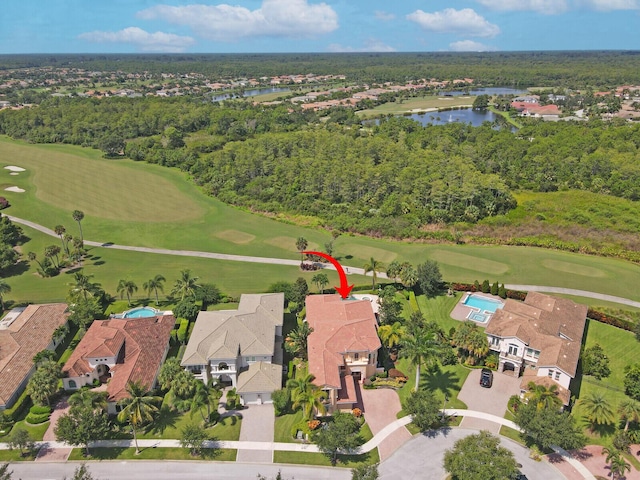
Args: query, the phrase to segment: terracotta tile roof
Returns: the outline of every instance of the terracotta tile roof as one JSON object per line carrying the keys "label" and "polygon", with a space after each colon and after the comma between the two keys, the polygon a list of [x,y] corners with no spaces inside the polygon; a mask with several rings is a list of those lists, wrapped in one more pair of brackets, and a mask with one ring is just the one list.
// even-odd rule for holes
{"label": "terracotta tile roof", "polygon": [[575,303],[569,299],[558,298],[536,292],[529,292],[524,303],[509,299],[505,303],[503,309],[496,311],[485,330],[486,334],[504,338],[509,337],[517,337],[528,346],[541,352],[537,363],[538,367],[549,366],[556,366],[571,376],[575,377],[586,320],[587,306]]}
{"label": "terracotta tile roof", "polygon": [[372,352],[382,347],[376,329],[377,323],[370,302],[366,300],[342,300],[340,296],[336,295],[311,295],[306,298],[306,319],[313,331],[308,338],[309,372],[316,377],[314,383],[321,386],[330,386],[337,389],[341,389],[341,381],[339,371],[339,367],[344,364],[343,353],[349,352]]}
{"label": "terracotta tile roof", "polygon": [[46,348],[51,342],[54,330],[67,322],[66,304],[53,304],[30,305],[7,327],[0,329],[0,405],[6,405],[31,371],[33,367],[32,358],[40,351]]}
{"label": "terracotta tile roof", "polygon": [[112,377],[107,386],[108,398],[109,402],[116,402],[127,397],[126,386],[129,381],[139,382],[150,390],[153,385],[167,349],[171,331],[175,324],[175,319],[171,314],[155,317],[124,319],[97,320],[93,322],[63,368],[63,372],[72,377],[78,377],[93,371],[87,360],[89,358],[118,355],[116,365],[110,368]]}
{"label": "terracotta tile roof", "polygon": [[272,294],[262,294],[242,295],[238,310],[206,311],[199,313],[182,360],[182,365],[203,365],[212,359],[226,359],[235,358],[239,355],[274,356],[276,327],[282,326],[284,315],[284,293],[274,293]]}

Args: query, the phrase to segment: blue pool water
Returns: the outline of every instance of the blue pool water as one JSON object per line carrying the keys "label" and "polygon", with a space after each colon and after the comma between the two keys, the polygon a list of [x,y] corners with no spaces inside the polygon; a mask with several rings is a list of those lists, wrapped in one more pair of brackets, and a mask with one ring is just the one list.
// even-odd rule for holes
{"label": "blue pool water", "polygon": [[502,302],[495,301],[484,297],[473,295],[469,295],[464,304],[468,306],[477,308],[481,311],[486,311],[494,314],[497,309],[501,309],[503,306]]}
{"label": "blue pool water", "polygon": [[147,307],[140,308],[134,309],[129,311],[124,314],[124,318],[140,318],[153,317],[157,315],[157,311]]}

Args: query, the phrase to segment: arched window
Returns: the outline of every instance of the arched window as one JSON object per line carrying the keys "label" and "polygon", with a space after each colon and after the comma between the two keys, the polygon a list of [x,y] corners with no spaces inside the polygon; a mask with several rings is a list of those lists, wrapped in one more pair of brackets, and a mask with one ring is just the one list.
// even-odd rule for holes
{"label": "arched window", "polygon": [[76,384],[75,380],[69,380],[68,384],[70,389],[75,389],[77,388],[77,384]]}
{"label": "arched window", "polygon": [[224,362],[220,362],[218,366],[218,370],[229,370],[228,364]]}

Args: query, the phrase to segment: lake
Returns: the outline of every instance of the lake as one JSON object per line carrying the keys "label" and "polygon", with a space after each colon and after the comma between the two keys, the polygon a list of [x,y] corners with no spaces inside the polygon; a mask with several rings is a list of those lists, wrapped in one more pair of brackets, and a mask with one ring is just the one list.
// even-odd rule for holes
{"label": "lake", "polygon": [[430,112],[408,115],[403,116],[409,117],[425,126],[429,124],[436,125],[443,125],[449,123],[458,122],[475,126],[479,126],[484,122],[494,122],[498,115],[491,111],[487,110],[474,110],[470,108],[464,108],[460,109]]}

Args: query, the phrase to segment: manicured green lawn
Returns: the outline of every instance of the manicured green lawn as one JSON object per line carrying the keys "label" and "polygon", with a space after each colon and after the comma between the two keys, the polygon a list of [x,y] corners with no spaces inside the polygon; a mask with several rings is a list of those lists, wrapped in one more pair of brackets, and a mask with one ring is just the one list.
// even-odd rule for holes
{"label": "manicured green lawn", "polygon": [[447,334],[451,327],[457,328],[460,324],[460,322],[451,318],[450,313],[462,296],[462,292],[456,292],[454,296],[441,295],[433,298],[428,298],[424,295],[419,295],[416,299],[421,312],[427,321],[434,321],[438,323]]}
{"label": "manicured green lawn", "polygon": [[[177,439],[181,438],[181,432],[187,425],[195,423],[202,424],[202,417],[197,413],[192,416],[189,412],[183,414],[171,411],[165,407],[161,411],[159,418],[155,421],[155,426],[151,426],[149,430],[138,435],[140,439]],[[235,441],[239,440],[242,419],[236,416],[222,418],[217,424],[206,429],[209,436],[218,440],[222,440]]]}
{"label": "manicured green lawn", "polygon": [[[32,145],[0,137],[0,166],[17,165],[28,170],[12,177],[7,169],[0,168],[0,187],[14,185],[26,189],[25,193],[3,192],[12,205],[5,213],[31,220],[51,228],[58,224],[64,225],[70,234],[79,235],[78,227],[71,217],[72,209],[84,210],[83,228],[85,239],[139,246],[297,259],[295,241],[300,235],[308,239],[310,248],[321,248],[332,236],[311,219],[306,227],[289,224],[228,206],[206,195],[179,170],[125,160],[103,160],[99,151],[66,145]],[[341,235],[334,243],[335,256],[346,266],[362,267],[371,256],[386,264],[394,260],[418,264],[428,259],[438,261],[445,280],[470,282],[486,278],[503,283],[550,285],[600,292],[640,300],[640,266],[618,260],[535,248],[411,243],[376,239],[359,236]],[[278,279],[291,281],[301,275],[309,281],[314,272],[303,273],[296,267],[222,261],[121,251],[97,247],[90,250],[84,270],[113,295],[120,279],[131,279],[141,288],[143,282],[157,274],[166,276],[168,291],[182,269],[188,268],[204,282],[216,283],[225,293],[234,294],[263,291]],[[6,279],[13,289],[6,299],[18,301],[61,301],[66,298],[70,274],[42,280],[32,269]],[[59,239],[24,228],[31,241],[22,247],[23,252],[34,251],[40,256],[47,245],[59,244]],[[350,281],[365,285],[366,278],[350,275]],[[336,272],[328,271],[330,285],[337,284]],[[134,300],[147,297],[140,289]]]}
{"label": "manicured green lawn", "polygon": [[[233,449],[205,449],[202,456],[191,456],[187,448],[161,448],[149,447],[141,448],[141,453],[135,456],[135,448],[111,448],[101,447],[91,449],[91,460],[201,460],[232,461],[236,461],[237,450]],[[78,461],[87,460],[88,458],[84,456],[84,449],[74,448],[68,460],[73,461]]]}
{"label": "manicured green lawn", "polygon": [[[321,453],[300,452],[274,451],[273,463],[299,464],[325,466],[331,466],[330,458]],[[380,459],[377,447],[374,450],[360,455],[339,455],[338,460],[337,467],[354,468],[360,465],[379,463]]]}
{"label": "manicured green lawn", "polygon": [[16,429],[23,429],[27,431],[33,441],[41,441],[49,426],[50,422],[48,421],[41,424],[36,425],[32,425],[28,424],[23,420],[22,420],[15,423],[11,431],[7,432],[6,437],[0,437],[3,441],[7,441],[12,431]]}
{"label": "manicured green lawn", "polygon": [[[624,366],[638,361],[639,344],[632,333],[598,322],[588,320],[585,346],[589,347],[597,343],[602,347],[610,362],[611,375],[601,380],[588,376],[583,376],[580,382],[573,382],[578,386],[571,391],[580,399],[591,393],[598,392],[603,393],[609,401],[615,412],[620,403],[629,398],[624,393]],[[582,405],[579,400],[573,409],[573,414],[580,425],[584,427],[590,443],[608,445],[615,430],[614,425],[607,425],[599,427],[595,432],[589,430]]]}
{"label": "manicured green lawn", "polygon": [[294,424],[299,423],[302,419],[302,411],[298,410],[297,412],[280,416],[275,418],[274,431],[274,442],[294,443],[298,443],[291,435],[291,430]]}
{"label": "manicured green lawn", "polygon": [[[429,372],[424,366],[421,370],[420,388],[428,390],[433,392],[439,404],[444,403],[444,395],[448,395],[448,400],[446,403],[446,408],[467,408],[466,404],[456,398],[463,384],[471,370],[460,364],[455,365],[439,366],[435,371]],[[401,358],[397,363],[397,368],[407,375],[408,380],[404,386],[398,392],[402,405],[414,389],[416,371],[414,365],[409,362],[406,358]]]}
{"label": "manicured green lawn", "polygon": [[27,461],[31,461],[35,459],[34,455],[25,456],[21,456],[20,451],[16,449],[12,450],[0,450],[0,462],[6,462]]}
{"label": "manicured green lawn", "polygon": [[499,429],[499,434],[508,438],[522,445],[525,445],[520,434],[520,432],[510,427],[505,426],[501,426],[500,431]]}

